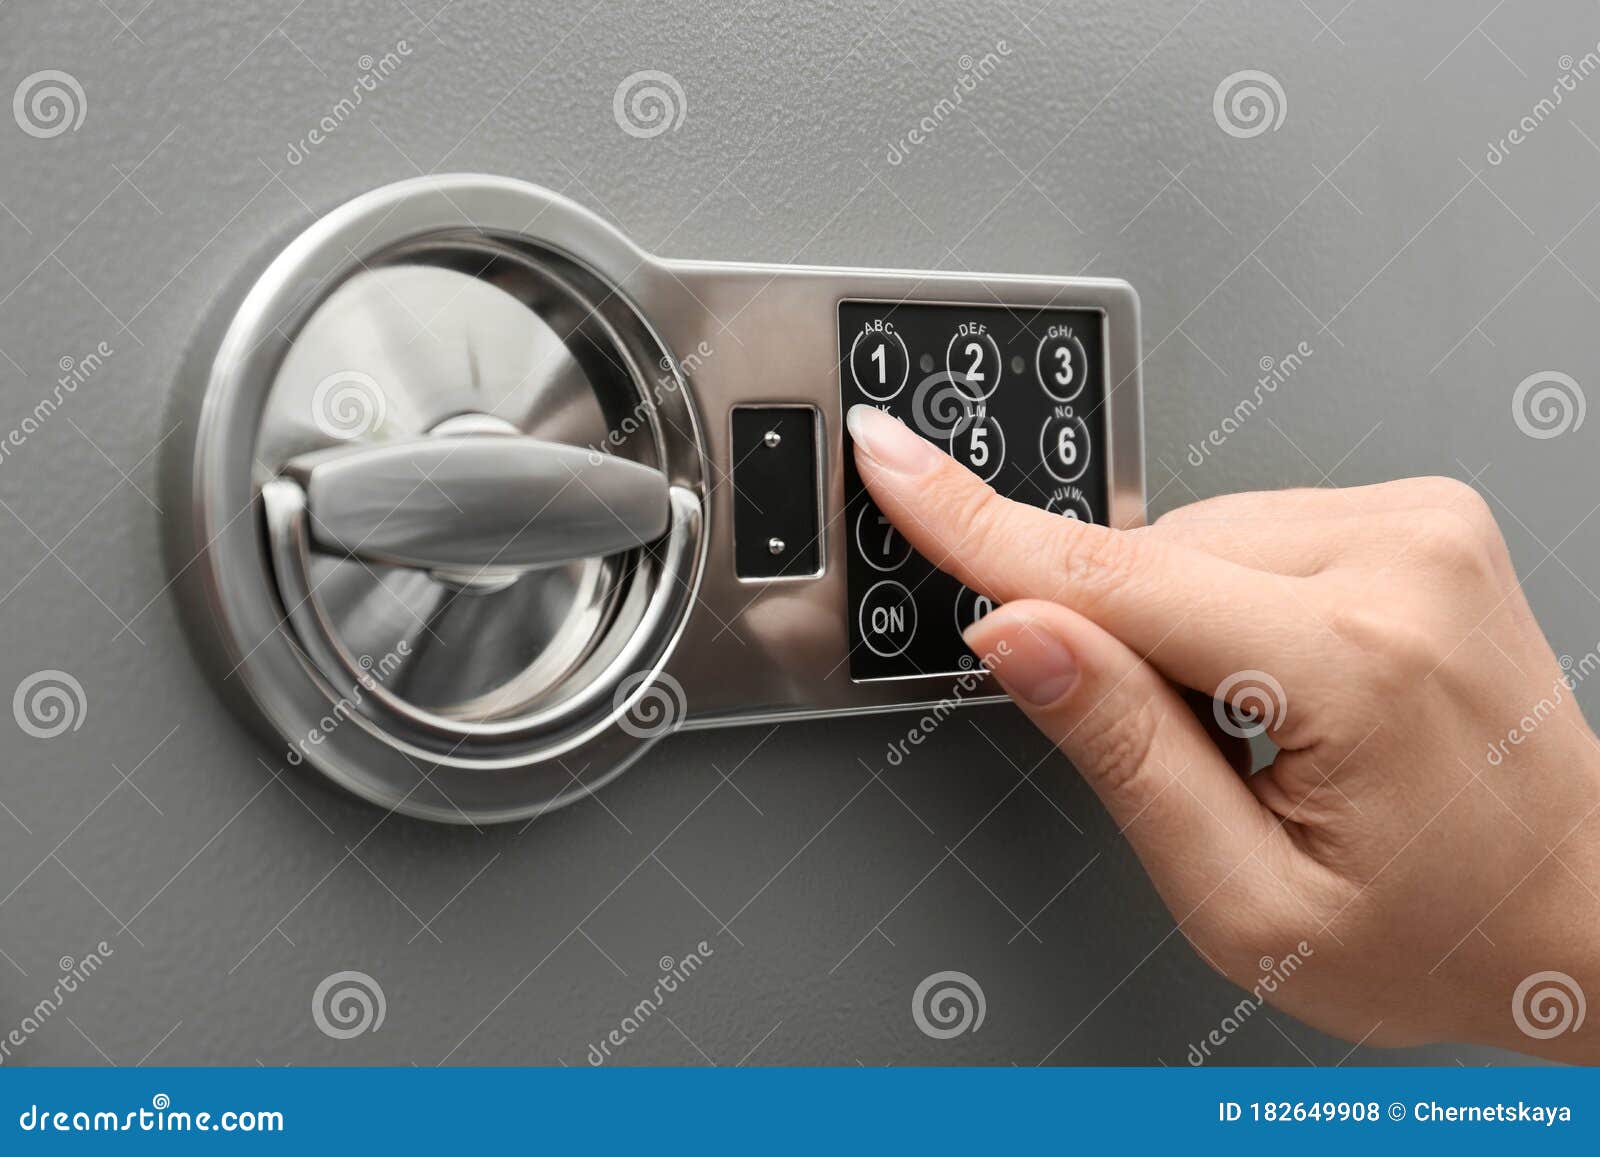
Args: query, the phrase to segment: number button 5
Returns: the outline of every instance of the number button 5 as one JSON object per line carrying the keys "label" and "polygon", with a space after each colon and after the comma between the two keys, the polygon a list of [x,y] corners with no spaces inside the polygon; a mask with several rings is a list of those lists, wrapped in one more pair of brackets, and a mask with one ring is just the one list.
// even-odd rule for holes
{"label": "number button 5", "polygon": [[999,472],[1005,458],[1005,441],[1003,428],[989,412],[986,405],[978,404],[969,420],[951,433],[949,443],[949,453],[986,482],[992,481]]}

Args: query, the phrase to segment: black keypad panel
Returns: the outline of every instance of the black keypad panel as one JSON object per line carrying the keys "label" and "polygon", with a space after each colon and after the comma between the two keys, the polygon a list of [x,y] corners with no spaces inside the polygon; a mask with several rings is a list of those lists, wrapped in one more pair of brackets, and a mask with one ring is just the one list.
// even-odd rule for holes
{"label": "black keypad panel", "polygon": [[[842,409],[862,402],[889,411],[1009,497],[1068,517],[1105,524],[1108,516],[1104,426],[1105,372],[1102,313],[1096,310],[844,301],[838,306]],[[846,433],[845,473],[851,678],[858,681],[963,673],[975,664],[959,633],[993,607],[988,599],[966,588],[915,552],[870,501],[855,468],[853,451]]]}

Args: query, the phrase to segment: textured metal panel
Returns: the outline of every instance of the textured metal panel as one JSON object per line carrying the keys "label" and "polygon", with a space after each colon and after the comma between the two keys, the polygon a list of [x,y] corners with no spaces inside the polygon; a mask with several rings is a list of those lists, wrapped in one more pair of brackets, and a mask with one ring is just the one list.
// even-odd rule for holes
{"label": "textured metal panel", "polygon": [[[45,68],[73,75],[87,109],[79,127],[45,139],[0,123],[0,432],[17,431],[0,458],[0,692],[53,669],[81,684],[80,725],[48,740],[9,729],[0,748],[0,1029],[16,1024],[52,989],[60,961],[109,944],[110,959],[8,1062],[580,1063],[675,963],[707,943],[705,963],[614,1056],[625,1062],[1176,1063],[1239,999],[1194,956],[1091,794],[1011,709],[958,714],[902,763],[889,757],[911,721],[893,716],[676,735],[599,796],[519,830],[448,829],[385,816],[288,766],[284,752],[242,731],[187,651],[167,587],[155,466],[181,358],[213,300],[259,254],[353,194],[423,171],[491,171],[545,183],[608,216],[650,252],[704,258],[1128,277],[1144,314],[1149,488],[1154,512],[1222,490],[1436,472],[1473,477],[1496,505],[1533,604],[1560,653],[1592,647],[1600,520],[1591,519],[1592,439],[1526,439],[1512,422],[1511,391],[1533,372],[1593,373],[1600,86],[1583,85],[1519,144],[1489,152],[1600,34],[1590,5],[1549,4],[1531,21],[1509,6],[1281,4],[844,5],[714,4],[702,9],[495,2],[107,6],[78,1],[0,9],[4,91]],[[989,999],[983,1031],[940,1042],[917,1031],[909,1006],[918,981],[947,968],[977,977]],[[371,974],[387,998],[382,1029],[341,1041],[320,1031],[311,1009],[318,982],[345,969]],[[1212,97],[1225,76],[1247,68],[1279,77],[1288,109],[1279,129],[1240,139],[1218,127]],[[1238,1032],[1220,1063],[1337,1062],[1349,1047],[1267,1013]],[[629,122],[624,79],[649,68],[672,74],[682,121]],[[1264,371],[1304,342],[1313,350],[1248,423],[1207,445]],[[1472,1049],[1353,1054],[1350,1061],[1485,1059]]]}

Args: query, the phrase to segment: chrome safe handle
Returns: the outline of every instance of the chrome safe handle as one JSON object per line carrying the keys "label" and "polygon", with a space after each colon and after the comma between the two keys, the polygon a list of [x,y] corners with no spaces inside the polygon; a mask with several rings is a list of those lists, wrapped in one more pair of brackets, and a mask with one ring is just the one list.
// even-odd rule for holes
{"label": "chrome safe handle", "polygon": [[429,435],[388,445],[321,450],[289,461],[282,472],[303,490],[307,529],[313,549],[374,562],[464,575],[540,568],[617,553],[653,542],[668,530],[670,485],[660,470],[584,448],[520,435]]}

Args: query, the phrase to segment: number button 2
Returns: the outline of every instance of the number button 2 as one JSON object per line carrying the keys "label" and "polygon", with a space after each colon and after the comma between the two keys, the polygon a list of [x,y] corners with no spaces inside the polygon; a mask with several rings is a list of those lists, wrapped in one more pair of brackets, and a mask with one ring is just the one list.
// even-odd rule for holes
{"label": "number button 2", "polygon": [[965,323],[959,327],[947,346],[946,369],[955,381],[962,383],[972,399],[980,401],[990,398],[999,383],[1002,367],[1000,352],[994,337],[980,325]]}

